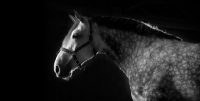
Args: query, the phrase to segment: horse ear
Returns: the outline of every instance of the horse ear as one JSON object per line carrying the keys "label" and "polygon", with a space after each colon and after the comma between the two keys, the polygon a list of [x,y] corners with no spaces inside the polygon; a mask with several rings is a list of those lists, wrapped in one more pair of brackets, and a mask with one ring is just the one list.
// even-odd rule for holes
{"label": "horse ear", "polygon": [[76,22],[76,18],[71,15],[69,15],[70,19],[75,23]]}
{"label": "horse ear", "polygon": [[80,14],[75,10],[74,11],[75,17],[81,21],[83,21],[83,16]]}

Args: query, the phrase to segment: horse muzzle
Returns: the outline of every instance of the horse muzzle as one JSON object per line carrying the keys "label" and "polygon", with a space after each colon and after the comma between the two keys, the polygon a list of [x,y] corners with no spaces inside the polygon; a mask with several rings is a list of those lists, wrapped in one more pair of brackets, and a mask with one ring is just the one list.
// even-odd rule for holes
{"label": "horse muzzle", "polygon": [[72,56],[66,53],[60,52],[57,56],[57,57],[54,63],[54,71],[57,77],[62,78],[63,78],[67,77],[71,75],[71,71],[75,66],[76,68],[76,63],[74,61]]}

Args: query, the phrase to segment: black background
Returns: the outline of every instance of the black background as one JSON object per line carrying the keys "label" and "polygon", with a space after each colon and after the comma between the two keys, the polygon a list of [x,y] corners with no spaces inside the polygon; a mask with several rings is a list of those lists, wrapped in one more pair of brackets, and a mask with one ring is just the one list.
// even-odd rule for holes
{"label": "black background", "polygon": [[[149,22],[170,33],[180,37],[189,42],[198,43],[199,42],[199,24],[198,8],[198,3],[185,0],[176,0],[172,1],[168,0],[151,0],[153,1],[146,0],[118,1],[112,2],[110,3],[106,1],[100,1],[93,0],[92,2],[86,1],[80,1],[72,0],[74,1],[64,0],[52,0],[50,1],[44,1],[44,11],[45,33],[45,64],[44,68],[45,72],[44,87],[44,94],[45,100],[50,101],[50,100],[59,101],[93,100],[93,101],[100,100],[116,100],[131,101],[131,97],[129,87],[128,80],[124,74],[119,69],[106,55],[98,55],[92,60],[88,62],[90,62],[84,71],[76,71],[72,79],[68,82],[61,79],[58,79],[53,71],[53,67],[54,61],[56,57],[56,53],[60,47],[63,39],[72,25],[73,24],[67,15],[72,14],[74,9],[81,13],[83,15],[106,15],[121,16],[130,17]],[[169,5],[178,6],[183,8],[178,11]],[[140,2],[147,2],[148,6],[140,7]],[[159,8],[162,3],[169,9],[164,9]],[[173,14],[166,14],[169,12],[176,12]],[[149,11],[145,11],[149,7]],[[142,12],[140,8],[139,10],[138,7],[142,8]],[[184,9],[184,12],[180,11]]]}

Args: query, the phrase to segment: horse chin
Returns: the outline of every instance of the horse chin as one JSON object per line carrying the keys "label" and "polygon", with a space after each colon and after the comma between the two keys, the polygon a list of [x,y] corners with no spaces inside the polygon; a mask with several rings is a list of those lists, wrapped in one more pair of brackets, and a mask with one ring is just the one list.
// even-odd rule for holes
{"label": "horse chin", "polygon": [[64,80],[69,81],[71,78],[71,76],[66,77],[62,78]]}
{"label": "horse chin", "polygon": [[73,72],[80,67],[76,67],[74,68],[70,71],[70,72],[68,76],[61,78],[64,80],[69,81],[72,77]]}

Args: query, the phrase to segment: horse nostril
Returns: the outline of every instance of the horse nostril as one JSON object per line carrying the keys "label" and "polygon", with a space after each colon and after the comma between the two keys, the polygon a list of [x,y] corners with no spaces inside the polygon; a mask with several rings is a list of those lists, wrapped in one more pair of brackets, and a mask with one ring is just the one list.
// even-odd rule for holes
{"label": "horse nostril", "polygon": [[56,66],[55,71],[57,75],[60,71],[60,67],[58,66]]}

